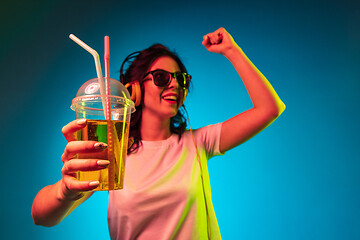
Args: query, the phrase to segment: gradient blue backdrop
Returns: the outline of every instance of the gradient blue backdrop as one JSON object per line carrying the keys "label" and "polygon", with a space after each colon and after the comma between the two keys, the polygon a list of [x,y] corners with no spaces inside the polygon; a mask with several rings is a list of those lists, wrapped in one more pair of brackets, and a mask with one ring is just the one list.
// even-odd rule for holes
{"label": "gradient blue backdrop", "polygon": [[97,50],[103,60],[103,37],[109,34],[111,46],[111,77],[118,79],[121,62],[128,53],[145,48],[156,42],[161,42],[179,53],[193,78],[193,88],[186,103],[193,128],[222,121],[252,106],[246,91],[231,64],[222,56],[207,52],[201,44],[202,36],[222,26],[226,28],[261,72],[268,78],[287,107],[282,116],[267,129],[244,144],[209,162],[213,199],[223,239],[294,239],[360,239],[359,147],[359,119],[360,7],[359,1],[325,1],[313,0],[291,1],[236,1],[232,0],[180,1],[76,1],[72,0],[32,1],[1,1],[0,71],[1,75],[1,172],[0,177],[2,188],[0,201],[1,221],[1,239],[107,239],[107,192],[97,193],[60,224],[52,229],[33,225],[30,215],[32,200],[41,188],[60,179],[62,163],[60,158],[66,142],[61,132],[62,127],[75,117],[69,106],[72,99],[83,82],[96,76],[93,57],[67,37],[73,33]]}

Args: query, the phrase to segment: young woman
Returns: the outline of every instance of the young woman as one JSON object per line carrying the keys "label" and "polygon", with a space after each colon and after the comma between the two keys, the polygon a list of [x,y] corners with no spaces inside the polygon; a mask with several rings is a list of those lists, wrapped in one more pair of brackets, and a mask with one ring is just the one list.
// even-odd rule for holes
{"label": "young woman", "polygon": [[[111,239],[221,239],[220,233],[211,200],[210,184],[207,168],[207,160],[213,156],[220,155],[246,141],[268,126],[272,122],[284,111],[285,107],[270,84],[251,62],[223,27],[205,36],[202,43],[208,51],[224,55],[234,66],[245,86],[253,103],[254,107],[224,122],[197,129],[192,132],[185,130],[186,121],[180,110],[184,102],[191,78],[179,58],[163,46],[158,44],[129,56],[126,60],[134,59],[125,74],[121,76],[123,83],[130,85],[132,90],[139,93],[136,100],[138,106],[135,113],[132,117],[130,135],[133,142],[128,152],[125,174],[124,189],[116,191],[109,191],[109,205],[108,216]],[[86,119],[71,122],[62,129],[68,143],[62,156],[63,164],[63,178],[55,184],[43,188],[36,197],[33,204],[32,212],[34,223],[46,226],[56,225],[81,203],[91,196],[91,190],[98,187],[99,181],[77,181],[74,177],[74,172],[82,170],[96,170],[106,168],[110,162],[106,160],[91,159],[85,160],[72,159],[75,154],[104,151],[106,144],[92,141],[75,141],[74,133],[86,125]],[[134,89],[139,86],[139,91]]]}

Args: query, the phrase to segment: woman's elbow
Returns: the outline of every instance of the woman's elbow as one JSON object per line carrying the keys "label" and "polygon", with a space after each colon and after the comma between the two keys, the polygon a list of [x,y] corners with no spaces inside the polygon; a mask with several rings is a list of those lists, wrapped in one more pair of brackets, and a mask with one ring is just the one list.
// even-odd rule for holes
{"label": "woman's elbow", "polygon": [[269,119],[270,117],[273,121],[274,120],[280,116],[284,111],[286,108],[285,104],[283,102],[279,102],[281,103],[276,104],[276,106],[272,108],[268,111]]}
{"label": "woman's elbow", "polygon": [[49,221],[45,221],[40,219],[33,216],[33,221],[35,225],[46,227],[52,227],[58,224],[59,223],[50,223]]}
{"label": "woman's elbow", "polygon": [[34,224],[37,225],[41,226],[45,226],[43,222],[42,222],[40,217],[38,215],[34,206],[33,205],[31,213]]}
{"label": "woman's elbow", "polygon": [[286,108],[286,105],[282,102],[279,104],[277,116],[279,116],[283,113]]}

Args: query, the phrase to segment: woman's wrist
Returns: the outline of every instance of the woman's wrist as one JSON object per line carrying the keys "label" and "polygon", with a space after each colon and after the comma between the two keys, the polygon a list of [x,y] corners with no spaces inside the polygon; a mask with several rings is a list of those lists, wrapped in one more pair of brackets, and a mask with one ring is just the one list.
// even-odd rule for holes
{"label": "woman's wrist", "polygon": [[233,62],[239,59],[240,56],[241,58],[244,54],[242,50],[239,46],[235,44],[232,48],[229,48],[229,49],[225,51],[223,55],[231,62]]}

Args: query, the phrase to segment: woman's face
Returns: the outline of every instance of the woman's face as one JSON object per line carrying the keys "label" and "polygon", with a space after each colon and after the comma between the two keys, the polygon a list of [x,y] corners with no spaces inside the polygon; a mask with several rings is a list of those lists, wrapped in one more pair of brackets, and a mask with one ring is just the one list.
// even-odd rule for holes
{"label": "woman's face", "polygon": [[[144,88],[144,99],[143,114],[153,114],[158,117],[162,119],[166,119],[175,116],[177,112],[183,101],[184,93],[183,89],[179,85],[176,79],[172,78],[171,82],[168,86],[164,87],[159,87],[154,84],[153,77],[150,73],[145,79],[151,79],[151,80],[143,82]],[[163,56],[156,59],[149,68],[147,72],[157,70],[164,70],[172,73],[181,71],[178,65],[175,60],[168,56]]]}

